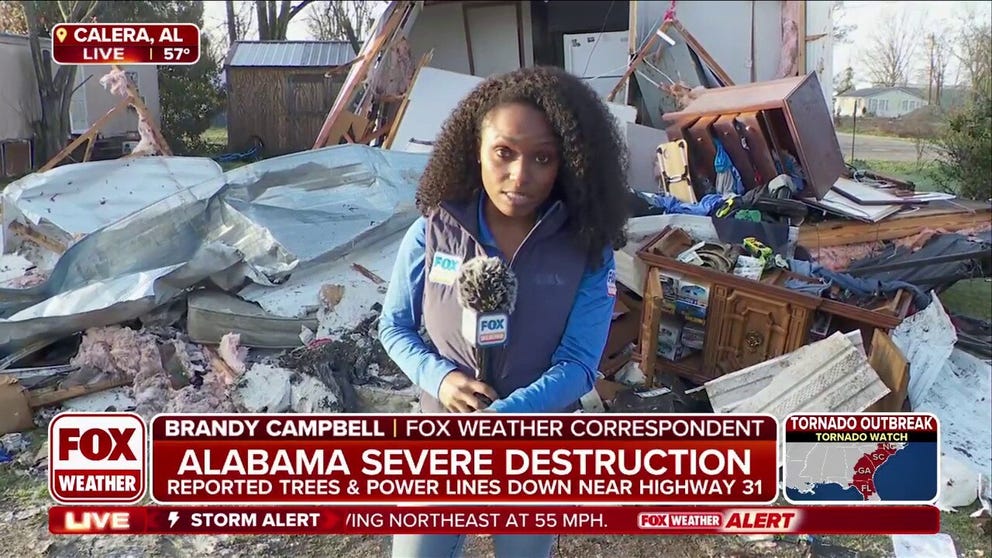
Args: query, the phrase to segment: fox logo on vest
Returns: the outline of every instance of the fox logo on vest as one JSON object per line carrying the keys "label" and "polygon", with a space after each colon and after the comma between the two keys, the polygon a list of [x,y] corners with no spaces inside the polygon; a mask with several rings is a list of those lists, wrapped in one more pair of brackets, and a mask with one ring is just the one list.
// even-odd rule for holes
{"label": "fox logo on vest", "polygon": [[608,271],[607,280],[607,292],[608,296],[613,297],[617,297],[616,278],[616,271],[612,269]]}
{"label": "fox logo on vest", "polygon": [[456,281],[460,267],[462,263],[462,258],[440,252],[436,252],[433,257],[428,278],[430,282],[446,285],[454,285]]}

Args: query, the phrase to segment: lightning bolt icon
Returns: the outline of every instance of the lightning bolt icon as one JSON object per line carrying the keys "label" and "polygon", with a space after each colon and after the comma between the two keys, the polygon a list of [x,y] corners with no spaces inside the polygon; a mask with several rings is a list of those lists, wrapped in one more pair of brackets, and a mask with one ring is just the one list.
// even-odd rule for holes
{"label": "lightning bolt icon", "polygon": [[169,527],[170,529],[173,528],[178,521],[180,516],[178,511],[170,511],[168,515]]}

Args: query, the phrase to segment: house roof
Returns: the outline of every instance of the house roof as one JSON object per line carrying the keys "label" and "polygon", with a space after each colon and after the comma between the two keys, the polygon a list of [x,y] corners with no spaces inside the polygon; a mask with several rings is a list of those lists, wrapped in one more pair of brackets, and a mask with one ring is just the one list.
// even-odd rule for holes
{"label": "house roof", "polygon": [[924,98],[916,88],[901,86],[896,87],[875,87],[859,89],[854,91],[850,91],[838,96],[839,97],[854,97],[865,98],[892,91],[899,90],[907,94],[918,97],[922,99]]}
{"label": "house roof", "polygon": [[334,67],[349,63],[357,54],[347,41],[237,41],[232,48],[226,65],[230,67]]}

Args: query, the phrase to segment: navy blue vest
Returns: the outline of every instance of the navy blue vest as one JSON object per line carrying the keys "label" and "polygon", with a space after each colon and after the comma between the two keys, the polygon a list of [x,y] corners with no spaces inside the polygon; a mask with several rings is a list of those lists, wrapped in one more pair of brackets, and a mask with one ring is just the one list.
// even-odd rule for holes
{"label": "navy blue vest", "polygon": [[[518,280],[518,294],[515,308],[509,319],[508,342],[494,354],[494,376],[490,383],[501,399],[517,389],[531,384],[550,368],[553,354],[559,345],[586,266],[586,253],[570,236],[566,226],[567,210],[562,202],[556,202],[543,216],[514,255],[510,265]],[[440,355],[458,364],[460,369],[470,375],[476,370],[475,350],[461,334],[461,308],[457,299],[457,289],[449,264],[447,271],[431,273],[436,254],[442,256],[439,260],[458,259],[462,262],[487,255],[479,240],[478,199],[466,204],[443,203],[427,217],[425,240],[425,267],[423,321],[429,336]],[[445,412],[433,394],[421,393],[422,412]],[[548,409],[553,413],[569,409]]]}

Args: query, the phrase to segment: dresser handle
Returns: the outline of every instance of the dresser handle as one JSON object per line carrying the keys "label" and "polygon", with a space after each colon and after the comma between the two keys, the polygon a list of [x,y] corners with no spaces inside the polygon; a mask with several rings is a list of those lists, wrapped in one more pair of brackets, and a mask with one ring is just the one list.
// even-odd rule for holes
{"label": "dresser handle", "polygon": [[754,331],[750,331],[746,333],[744,340],[749,352],[753,353],[757,351],[758,347],[761,346],[764,340],[762,335]]}

